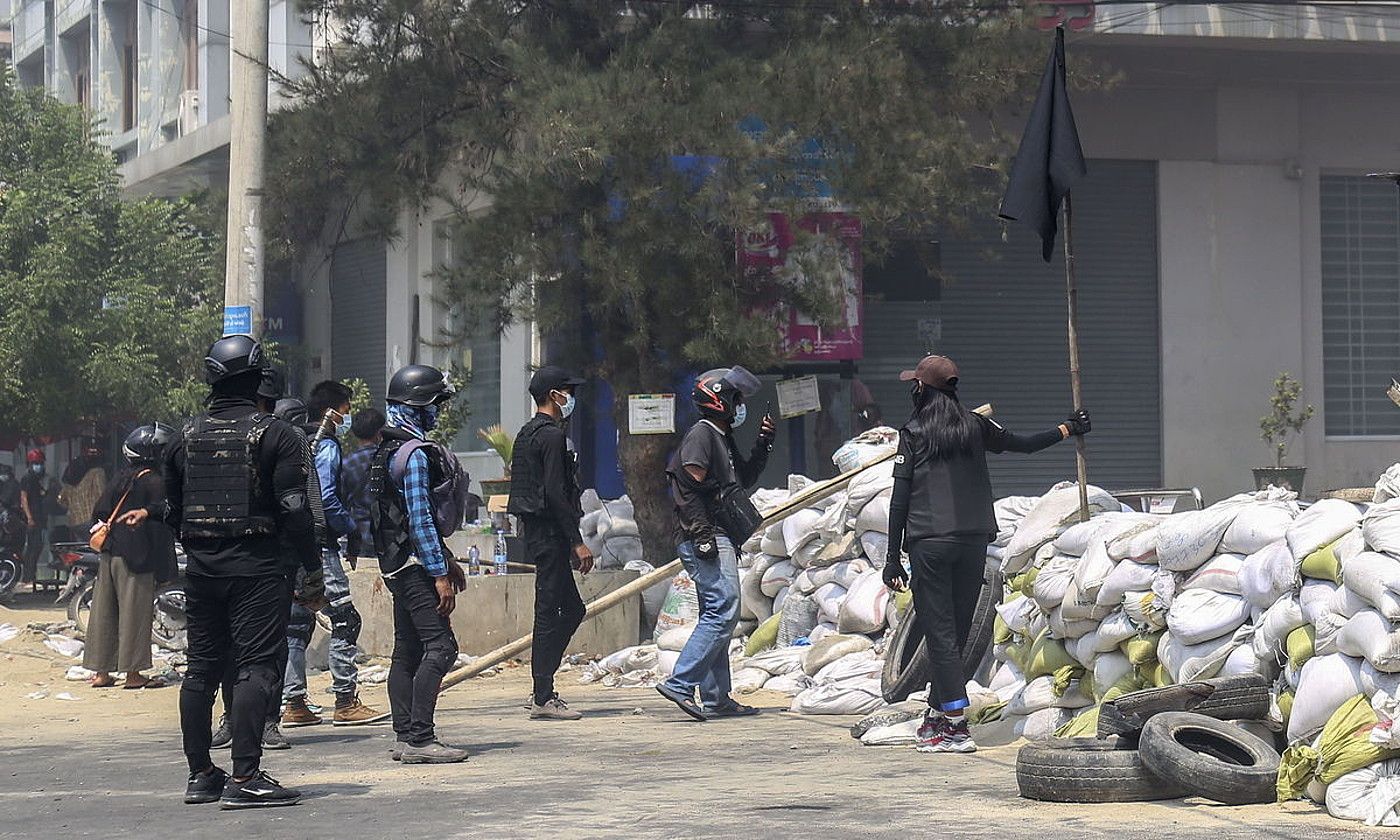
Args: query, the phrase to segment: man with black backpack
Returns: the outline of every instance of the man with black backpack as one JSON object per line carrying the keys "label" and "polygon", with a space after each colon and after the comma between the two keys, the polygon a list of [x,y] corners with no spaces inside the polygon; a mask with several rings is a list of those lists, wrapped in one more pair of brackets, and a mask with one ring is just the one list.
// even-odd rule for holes
{"label": "man with black backpack", "polygon": [[[699,623],[681,653],[671,677],[656,689],[695,720],[755,715],[759,710],[732,699],[728,646],[739,617],[740,594],[736,547],[749,539],[760,520],[745,491],[756,483],[767,462],[777,430],[772,417],[765,416],[749,459],[739,455],[732,431],[744,423],[748,412],[743,400],[757,392],[761,382],[743,367],[715,369],[699,375],[691,397],[702,418],[685,434],[678,452],[667,469],[677,507],[679,556],[696,586],[700,609]],[[694,701],[698,687],[701,703]]]}
{"label": "man with black backpack", "polygon": [[583,715],[569,708],[554,690],[554,677],[567,647],[587,612],[571,572],[576,569],[586,575],[593,567],[593,556],[580,535],[579,523],[582,516],[575,458],[568,448],[563,424],[574,410],[576,388],[584,382],[558,367],[546,365],[533,375],[529,388],[538,412],[520,431],[514,443],[511,471],[512,480],[508,512],[519,517],[529,562],[535,566],[535,614],[531,663],[533,682],[530,717],[537,720],[579,720]]}
{"label": "man with black backpack", "polygon": [[467,751],[442,744],[436,737],[434,715],[442,678],[455,663],[458,647],[450,622],[456,595],[465,585],[465,576],[443,541],[463,520],[467,479],[454,455],[425,437],[436,426],[439,410],[455,393],[440,370],[426,365],[410,365],[393,374],[387,390],[387,425],[370,469],[371,531],[385,583],[393,598],[395,641],[388,683],[393,728],[397,737],[390,757],[405,763],[454,763],[468,759]]}

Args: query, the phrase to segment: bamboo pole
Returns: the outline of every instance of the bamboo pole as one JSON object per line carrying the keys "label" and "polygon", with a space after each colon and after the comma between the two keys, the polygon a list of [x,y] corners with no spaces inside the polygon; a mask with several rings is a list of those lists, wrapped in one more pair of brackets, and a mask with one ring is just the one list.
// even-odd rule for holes
{"label": "bamboo pole", "polygon": [[[1066,278],[1068,344],[1073,405],[1076,412],[1083,408],[1082,399],[1077,308],[1077,275],[1073,239],[1073,222],[1072,199],[1070,193],[1066,193],[1064,199],[1064,246]],[[1083,434],[1075,436],[1077,476],[1080,498],[1080,522],[1087,522],[1090,517],[1088,503],[1086,446]]]}
{"label": "bamboo pole", "polygon": [[[760,529],[768,527],[840,491],[861,473],[893,459],[895,453],[891,452],[868,463],[834,478],[813,484],[765,514]],[[679,573],[683,564],[678,558],[588,604],[584,621]],[[481,656],[468,665],[450,672],[443,679],[441,689],[445,690],[524,652],[532,646],[533,634],[527,634]],[[991,414],[991,406],[983,406],[975,410],[987,416]]]}

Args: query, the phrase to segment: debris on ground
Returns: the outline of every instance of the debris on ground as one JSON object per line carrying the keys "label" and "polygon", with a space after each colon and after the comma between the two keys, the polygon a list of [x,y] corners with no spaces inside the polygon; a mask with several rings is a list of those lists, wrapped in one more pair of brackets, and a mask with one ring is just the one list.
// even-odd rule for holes
{"label": "debris on ground", "polygon": [[56,634],[49,634],[44,642],[44,646],[61,655],[71,658],[78,658],[83,654],[84,642],[67,636]]}

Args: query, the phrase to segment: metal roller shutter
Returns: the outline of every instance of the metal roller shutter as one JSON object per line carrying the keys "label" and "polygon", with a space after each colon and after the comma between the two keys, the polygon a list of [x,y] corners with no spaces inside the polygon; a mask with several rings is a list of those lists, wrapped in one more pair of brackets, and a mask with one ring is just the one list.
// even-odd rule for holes
{"label": "metal roller shutter", "polygon": [[376,403],[381,403],[386,386],[386,328],[384,315],[387,295],[386,252],[383,241],[363,239],[341,244],[334,252],[331,268],[331,376],[336,379],[361,378],[367,383]]}
{"label": "metal roller shutter", "polygon": [[[888,420],[897,422],[908,414],[908,390],[894,378],[927,347],[957,359],[962,372],[962,397],[967,404],[994,403],[997,419],[1015,432],[1037,432],[1062,420],[1071,408],[1062,255],[1049,264],[1042,262],[1038,237],[1018,226],[1011,226],[1004,243],[1000,224],[990,224],[941,245],[941,300],[921,302],[874,302],[867,306],[867,351],[859,373],[881,402]],[[1111,490],[1160,485],[1162,475],[1156,169],[1154,162],[1091,161],[1089,177],[1075,190],[1081,346],[1085,403],[1096,423],[1088,448],[1090,481]],[[1034,456],[1010,454],[989,459],[997,494],[1042,493],[1055,482],[1075,478],[1073,446],[1062,445]]]}

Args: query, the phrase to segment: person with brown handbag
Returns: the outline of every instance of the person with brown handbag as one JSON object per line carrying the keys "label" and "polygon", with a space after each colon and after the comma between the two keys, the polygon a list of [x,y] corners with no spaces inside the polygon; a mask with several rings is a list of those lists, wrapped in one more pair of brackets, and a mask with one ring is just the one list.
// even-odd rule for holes
{"label": "person with brown handbag", "polygon": [[96,672],[90,683],[95,689],[115,686],[114,671],[126,672],[125,689],[160,688],[167,683],[141,674],[152,666],[151,639],[156,574],[173,562],[174,544],[172,532],[162,520],[166,490],[158,467],[174,430],[158,422],[137,427],[127,438],[122,450],[129,464],[114,479],[93,509],[94,523],[88,543],[100,556],[84,653],[84,667]]}

